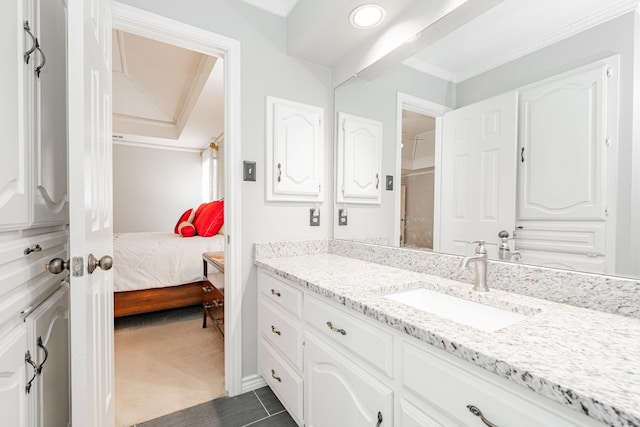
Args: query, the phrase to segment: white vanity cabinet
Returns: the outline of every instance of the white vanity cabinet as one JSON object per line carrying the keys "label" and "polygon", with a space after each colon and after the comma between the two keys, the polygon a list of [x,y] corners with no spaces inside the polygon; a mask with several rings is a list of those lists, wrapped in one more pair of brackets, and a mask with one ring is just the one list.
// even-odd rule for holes
{"label": "white vanity cabinet", "polygon": [[[481,417],[497,426],[548,427],[604,427],[602,423],[579,412],[417,339],[354,311],[340,306],[313,292],[259,270],[260,338],[260,372],[298,424],[311,427],[356,426],[443,427],[466,426],[486,426]],[[284,335],[291,335],[291,343],[280,343]],[[273,333],[272,326],[277,327],[282,335]],[[301,356],[305,362],[301,369],[298,365]],[[285,322],[277,321],[279,315]]]}
{"label": "white vanity cabinet", "polygon": [[301,290],[297,289],[274,277],[259,271],[259,310],[258,315],[259,337],[258,350],[259,370],[263,377],[294,419],[299,425],[303,425],[303,385],[302,370],[303,366],[302,309],[303,294]]}
{"label": "white vanity cabinet", "polygon": [[382,135],[383,127],[382,122],[343,113],[338,113],[338,124],[336,190],[336,199],[338,203],[375,204],[381,204],[382,187],[384,180],[382,173]]}
{"label": "white vanity cabinet", "polygon": [[324,108],[272,97],[267,97],[267,102],[266,173],[266,197],[268,201],[304,201],[319,202],[323,201],[324,159]]}
{"label": "white vanity cabinet", "polygon": [[26,364],[27,336],[27,327],[23,324],[14,328],[8,333],[0,335],[0,410],[3,425],[12,426],[26,426],[28,417],[26,385],[27,375],[34,374],[34,368]]}

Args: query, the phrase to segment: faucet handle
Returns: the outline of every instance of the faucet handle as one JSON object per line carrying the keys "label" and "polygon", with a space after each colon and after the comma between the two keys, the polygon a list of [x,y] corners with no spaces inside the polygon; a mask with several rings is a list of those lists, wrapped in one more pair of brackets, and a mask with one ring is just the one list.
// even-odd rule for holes
{"label": "faucet handle", "polygon": [[475,254],[478,255],[486,255],[487,253],[486,249],[485,242],[484,240],[477,240],[475,241],[471,241],[468,243],[472,243],[477,244],[477,245],[475,249]]}

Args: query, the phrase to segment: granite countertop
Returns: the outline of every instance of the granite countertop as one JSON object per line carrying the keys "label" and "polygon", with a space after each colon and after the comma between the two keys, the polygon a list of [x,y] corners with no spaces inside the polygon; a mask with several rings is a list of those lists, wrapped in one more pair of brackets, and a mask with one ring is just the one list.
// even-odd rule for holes
{"label": "granite countertop", "polygon": [[[329,299],[437,347],[612,426],[640,426],[640,319],[617,315],[493,289],[488,293],[473,292],[469,284],[329,253],[256,259],[256,266],[287,279]],[[493,332],[487,332],[434,315],[385,298],[387,294],[418,287],[423,287],[524,314],[527,319]]]}

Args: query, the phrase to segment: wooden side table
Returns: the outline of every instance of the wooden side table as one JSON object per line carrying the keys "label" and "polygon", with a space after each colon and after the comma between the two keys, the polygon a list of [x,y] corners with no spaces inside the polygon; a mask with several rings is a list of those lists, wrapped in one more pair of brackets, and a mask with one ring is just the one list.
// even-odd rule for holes
{"label": "wooden side table", "polygon": [[[207,327],[207,316],[210,317],[214,324],[224,337],[224,252],[206,252],[202,254],[203,262],[203,274],[204,278],[203,283],[203,328]],[[210,272],[209,266],[212,267]]]}

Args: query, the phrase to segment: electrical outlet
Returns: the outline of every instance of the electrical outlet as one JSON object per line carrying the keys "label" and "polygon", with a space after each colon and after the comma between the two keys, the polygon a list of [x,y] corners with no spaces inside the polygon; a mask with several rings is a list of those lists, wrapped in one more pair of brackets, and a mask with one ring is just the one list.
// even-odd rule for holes
{"label": "electrical outlet", "polygon": [[310,208],[310,226],[319,226],[320,224],[320,210],[315,208]]}
{"label": "electrical outlet", "polygon": [[243,164],[243,180],[246,181],[256,181],[256,162],[248,161],[244,161]]}
{"label": "electrical outlet", "polygon": [[339,212],[338,219],[338,224],[339,226],[343,226],[347,225],[347,221],[348,221],[346,209],[339,209],[338,214]]}
{"label": "electrical outlet", "polygon": [[393,180],[394,180],[392,175],[387,175],[386,178],[386,190],[393,190]]}

